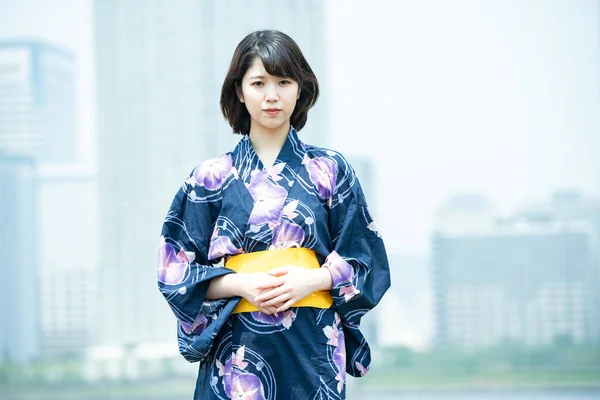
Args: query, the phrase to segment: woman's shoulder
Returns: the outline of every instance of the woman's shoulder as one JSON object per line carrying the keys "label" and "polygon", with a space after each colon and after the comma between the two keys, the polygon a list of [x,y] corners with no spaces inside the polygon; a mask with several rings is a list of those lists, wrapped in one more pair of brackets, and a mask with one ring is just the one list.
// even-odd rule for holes
{"label": "woman's shoulder", "polygon": [[333,163],[336,167],[338,175],[342,174],[341,175],[346,177],[354,174],[354,170],[351,164],[345,156],[339,151],[327,148],[311,145],[306,145],[306,153],[310,159],[315,160],[328,160],[327,163]]}
{"label": "woman's shoulder", "polygon": [[215,156],[208,157],[198,160],[195,165],[190,176],[194,171],[211,167],[212,166],[226,166],[233,165],[233,157],[232,152],[228,152]]}
{"label": "woman's shoulder", "polygon": [[231,174],[237,174],[233,163],[232,152],[227,152],[215,157],[207,158],[198,162],[191,172],[186,180],[186,183],[193,186],[201,186],[209,190],[213,190],[218,189]]}

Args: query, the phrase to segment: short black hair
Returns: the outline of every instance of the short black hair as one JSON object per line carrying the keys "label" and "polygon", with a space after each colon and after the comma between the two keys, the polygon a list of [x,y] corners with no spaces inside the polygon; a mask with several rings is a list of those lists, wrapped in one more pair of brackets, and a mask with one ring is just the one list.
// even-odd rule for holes
{"label": "short black hair", "polygon": [[243,76],[256,58],[260,58],[266,71],[271,75],[290,78],[298,82],[300,95],[290,120],[291,125],[298,131],[302,129],[306,123],[308,111],[317,101],[319,94],[319,88],[317,79],[310,66],[295,41],[285,33],[275,30],[260,30],[247,35],[237,46],[221,91],[220,105],[222,113],[233,129],[234,133],[247,135],[250,131],[250,116],[244,104],[240,102],[236,89],[241,83]]}

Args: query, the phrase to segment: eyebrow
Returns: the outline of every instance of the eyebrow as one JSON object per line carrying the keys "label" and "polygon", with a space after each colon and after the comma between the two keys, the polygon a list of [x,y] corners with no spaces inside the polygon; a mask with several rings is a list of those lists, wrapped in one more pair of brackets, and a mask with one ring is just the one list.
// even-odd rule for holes
{"label": "eyebrow", "polygon": [[[252,76],[248,77],[248,80],[261,79],[266,79],[264,75],[258,75],[256,76]],[[274,77],[278,77],[284,79],[294,79],[290,77],[286,77],[282,76],[281,77],[274,75]]]}

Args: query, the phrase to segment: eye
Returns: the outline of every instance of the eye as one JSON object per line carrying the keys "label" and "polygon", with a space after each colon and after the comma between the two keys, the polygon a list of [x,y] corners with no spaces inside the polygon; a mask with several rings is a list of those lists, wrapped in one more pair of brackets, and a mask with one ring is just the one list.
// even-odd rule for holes
{"label": "eye", "polygon": [[280,81],[280,84],[286,86],[284,85],[288,85],[292,83],[292,81],[287,79],[284,79]]}
{"label": "eye", "polygon": [[251,83],[251,86],[261,87],[263,84],[263,82],[261,81],[255,81]]}

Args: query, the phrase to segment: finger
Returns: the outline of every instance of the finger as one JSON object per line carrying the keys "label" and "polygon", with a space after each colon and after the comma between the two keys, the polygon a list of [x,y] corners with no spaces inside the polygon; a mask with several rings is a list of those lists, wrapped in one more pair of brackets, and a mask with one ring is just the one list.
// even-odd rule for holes
{"label": "finger", "polygon": [[269,289],[271,290],[263,291],[259,292],[253,299],[255,303],[259,304],[263,302],[267,301],[279,295],[278,293],[274,293],[274,291],[279,289]]}
{"label": "finger", "polygon": [[289,299],[286,303],[281,306],[278,307],[275,312],[284,312],[291,308],[295,302],[296,301],[292,298],[293,299]]}
{"label": "finger", "polygon": [[269,289],[258,290],[255,296],[256,297],[266,294],[275,289],[271,288],[267,288]]}
{"label": "finger", "polygon": [[268,301],[261,303],[261,306],[266,307],[276,306],[276,305],[284,303],[291,299],[292,297],[291,293],[285,293]]}
{"label": "finger", "polygon": [[269,309],[260,307],[259,310],[262,313],[268,315],[274,314],[274,312]]}
{"label": "finger", "polygon": [[289,268],[286,266],[282,266],[269,271],[268,274],[274,276],[279,276],[287,274],[289,272]]}
{"label": "finger", "polygon": [[276,312],[277,307],[271,306],[273,307],[259,307],[259,310],[263,313],[269,315],[275,314]]}
{"label": "finger", "polygon": [[268,279],[256,286],[256,289],[261,290],[269,289],[280,286],[283,282],[278,279]]}
{"label": "finger", "polygon": [[263,302],[272,299],[285,293],[289,291],[289,287],[281,285],[283,286],[275,288],[260,294],[255,297],[255,301],[258,302]]}

